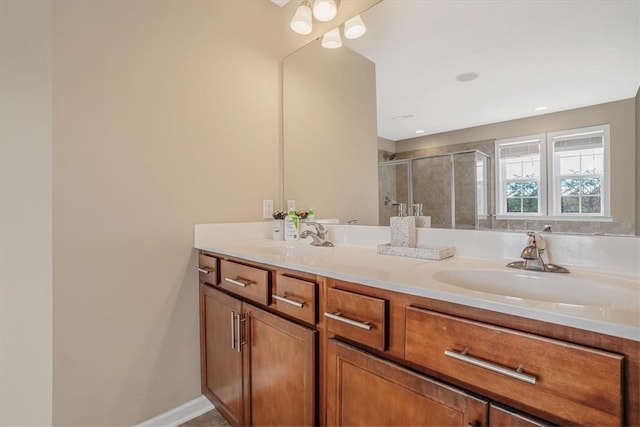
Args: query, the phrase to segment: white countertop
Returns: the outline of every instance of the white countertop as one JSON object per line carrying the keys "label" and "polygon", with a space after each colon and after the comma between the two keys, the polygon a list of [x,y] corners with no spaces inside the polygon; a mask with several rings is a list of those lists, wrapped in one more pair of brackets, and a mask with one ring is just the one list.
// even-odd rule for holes
{"label": "white countertop", "polygon": [[[504,259],[487,259],[459,255],[440,261],[435,261],[377,254],[375,245],[359,245],[339,243],[333,248],[310,247],[308,241],[284,242],[264,238],[243,240],[231,226],[228,230],[216,226],[216,233],[204,232],[196,226],[195,248],[252,261],[357,283],[388,290],[450,302],[568,326],[633,340],[640,341],[640,277],[634,273],[571,267],[570,275],[550,273],[524,272],[506,267]],[[434,278],[449,270],[506,275],[517,275],[531,279],[547,280],[550,276],[558,276],[558,285],[567,289],[552,289],[565,298],[546,297],[534,299],[516,297],[474,290],[467,287],[455,286]],[[592,284],[603,283],[603,287],[595,294],[598,302],[581,302],[584,298],[584,289],[579,289],[581,279]],[[572,281],[570,289],[561,276],[568,277]]]}

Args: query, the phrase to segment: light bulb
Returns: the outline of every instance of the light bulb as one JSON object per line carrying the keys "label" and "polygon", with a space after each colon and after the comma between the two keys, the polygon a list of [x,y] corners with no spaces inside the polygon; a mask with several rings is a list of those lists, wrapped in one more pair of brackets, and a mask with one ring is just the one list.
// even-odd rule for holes
{"label": "light bulb", "polygon": [[344,36],[348,39],[355,39],[363,35],[366,31],[366,27],[359,14],[358,15],[346,21],[344,28]]}
{"label": "light bulb", "polygon": [[340,35],[339,28],[334,28],[328,32],[323,35],[321,43],[322,47],[332,49],[338,48],[342,46],[342,41]]}
{"label": "light bulb", "polygon": [[326,22],[332,20],[336,16],[337,12],[337,5],[335,0],[315,0],[313,7],[313,16],[320,21]]}
{"label": "light bulb", "polygon": [[291,29],[295,32],[303,35],[310,34],[312,30],[312,13],[311,8],[305,3],[300,5],[299,5],[294,16],[291,21],[290,24]]}

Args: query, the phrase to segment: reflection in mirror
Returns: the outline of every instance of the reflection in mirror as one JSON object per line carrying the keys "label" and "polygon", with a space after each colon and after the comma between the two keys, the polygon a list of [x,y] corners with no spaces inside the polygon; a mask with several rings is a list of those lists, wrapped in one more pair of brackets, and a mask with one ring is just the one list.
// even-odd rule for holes
{"label": "reflection in mirror", "polygon": [[373,62],[347,48],[327,49],[321,47],[319,41],[315,41],[286,57],[284,61],[284,103],[283,107],[284,123],[283,129],[284,149],[284,190],[285,200],[295,200],[297,210],[306,210],[312,206],[317,208],[316,219],[338,219],[342,224],[357,220],[359,224],[378,224],[377,195],[377,153],[375,149],[376,132],[375,69]]}
{"label": "reflection in mirror", "polygon": [[[637,191],[636,163],[638,92],[639,78],[637,74],[640,46],[637,17],[638,4],[631,2],[582,2],[577,14],[575,2],[516,2],[509,7],[501,7],[485,20],[480,17],[489,6],[501,2],[396,2],[385,0],[361,15],[369,28],[365,36],[334,51],[319,48],[316,41],[284,59],[284,198],[297,200],[298,209],[316,205],[321,218],[337,218],[343,223],[356,218],[360,224],[387,224],[389,216],[395,214],[397,203],[422,203],[434,226],[507,230],[538,229],[552,223],[554,232],[634,235]],[[609,123],[611,131],[610,168],[611,192],[611,218],[599,221],[565,221],[554,218],[504,220],[495,218],[495,140],[574,129]],[[578,29],[576,34],[552,33],[553,28],[544,27],[545,35],[534,39],[515,29],[536,20],[521,16],[523,12],[548,16],[547,22],[562,21],[562,29]],[[403,46],[393,45],[399,33],[412,33],[412,23],[396,20],[411,14],[411,21],[438,33],[414,38]],[[435,157],[449,153],[478,150],[491,158],[484,165]],[[419,164],[439,161],[454,167],[454,172],[430,165],[428,178],[412,177]],[[434,190],[438,181],[453,183],[459,193],[444,190],[432,191],[448,197],[437,199],[427,195],[427,189]],[[595,78],[629,82],[629,74],[633,83],[622,90],[610,88]],[[609,43],[617,26],[631,34],[613,48]],[[466,219],[454,209],[473,202],[474,219]],[[456,74],[478,70],[479,78],[465,82],[455,81]],[[591,19],[602,20],[597,36],[582,29]],[[430,14],[404,13],[401,8],[421,4]],[[590,87],[581,90],[574,82],[578,76],[588,76]],[[569,55],[578,70],[567,73],[563,56]],[[398,127],[409,125],[414,127],[394,135],[388,124]],[[532,110],[542,102],[549,104],[547,115]],[[537,54],[528,55],[538,39],[545,40]],[[476,176],[467,186],[458,183],[459,176]],[[415,137],[418,123],[426,123],[424,136]],[[376,54],[386,49],[394,54],[378,60]],[[614,16],[625,15],[624,21],[606,19],[611,10]],[[428,68],[422,68],[418,59],[429,56]],[[594,73],[593,58],[598,58],[599,69]],[[503,26],[487,24],[496,20]],[[392,81],[402,85],[385,86]],[[619,65],[620,57],[629,62]],[[357,67],[368,64],[364,72]],[[516,49],[515,40],[523,41]]]}
{"label": "reflection in mirror", "polygon": [[[430,217],[430,225],[437,228],[490,229],[489,212],[490,183],[488,174],[490,162],[490,156],[478,150],[474,150],[385,162],[381,162],[378,167],[379,209],[380,225],[389,225],[391,216],[397,215],[397,205],[406,201],[408,207],[419,203],[422,207],[422,213]],[[410,211],[413,216],[417,212]]]}
{"label": "reflection in mirror", "polygon": [[[480,220],[474,228],[500,230],[541,230],[550,224],[553,232],[593,234],[634,235],[636,186],[634,181],[636,166],[635,158],[627,153],[635,153],[635,104],[636,100],[631,99],[583,108],[449,132],[397,142],[400,151],[391,154],[384,150],[379,150],[379,158],[384,165],[384,159],[393,154],[395,161],[469,150],[478,150],[491,158],[491,165],[488,171],[488,216],[484,224]],[[495,216],[495,140],[506,136],[544,134],[552,131],[574,129],[588,126],[595,123],[610,123],[611,151],[610,155],[611,205],[611,217],[599,218],[583,218],[577,222],[553,217],[544,217],[508,218]],[[443,206],[450,204],[450,198],[440,198]],[[465,191],[473,191],[470,183]],[[460,141],[476,141],[478,142],[458,143]],[[460,225],[452,228],[470,228]],[[425,209],[425,215],[431,214]],[[446,223],[443,227],[450,228]]]}

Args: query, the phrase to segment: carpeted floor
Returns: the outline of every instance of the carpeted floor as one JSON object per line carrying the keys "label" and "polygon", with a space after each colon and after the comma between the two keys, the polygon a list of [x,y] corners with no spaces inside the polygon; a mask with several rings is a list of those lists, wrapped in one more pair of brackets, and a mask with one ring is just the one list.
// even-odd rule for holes
{"label": "carpeted floor", "polygon": [[224,418],[217,410],[214,409],[179,426],[180,427],[230,427],[230,425]]}

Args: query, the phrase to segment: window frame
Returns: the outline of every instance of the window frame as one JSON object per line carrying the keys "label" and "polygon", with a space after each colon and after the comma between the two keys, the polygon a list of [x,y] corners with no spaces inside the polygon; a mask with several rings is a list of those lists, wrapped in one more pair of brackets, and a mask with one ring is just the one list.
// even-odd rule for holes
{"label": "window frame", "polygon": [[[554,217],[570,220],[582,219],[585,220],[599,220],[610,218],[610,198],[611,194],[610,187],[610,124],[601,125],[548,133],[548,162],[552,179],[549,183],[548,194],[549,192],[549,212]],[[589,135],[598,135],[599,133],[602,137],[603,147],[603,172],[601,177],[600,193],[601,209],[601,213],[562,213],[560,181],[561,176],[559,172],[558,152],[555,149],[555,142],[573,140]]]}
{"label": "window frame", "polygon": [[[542,219],[576,221],[598,221],[609,222],[613,220],[611,216],[611,178],[610,155],[610,124],[599,125],[518,137],[499,139],[495,140],[495,166],[494,170],[496,194],[495,201],[496,219],[502,220],[515,219]],[[554,143],[563,140],[577,139],[586,135],[602,133],[603,143],[603,173],[601,179],[601,213],[561,213],[561,193],[557,158]],[[507,200],[504,187],[505,182],[500,154],[500,148],[512,144],[532,142],[536,140],[540,140],[540,169],[538,213],[507,212]]]}
{"label": "window frame", "polygon": [[[546,197],[547,193],[546,189],[547,185],[546,156],[546,134],[536,134],[525,136],[495,140],[495,145],[496,171],[495,169],[496,183],[496,215],[497,219],[511,219],[540,218],[546,216],[546,212],[547,202]],[[537,141],[539,144],[539,160],[540,168],[538,182],[538,212],[534,213],[530,212],[507,212],[507,200],[505,188],[503,184],[507,182],[514,182],[518,180],[511,179],[505,180],[504,175],[503,158],[499,156],[501,147],[529,144]],[[532,181],[523,177],[522,181]]]}

